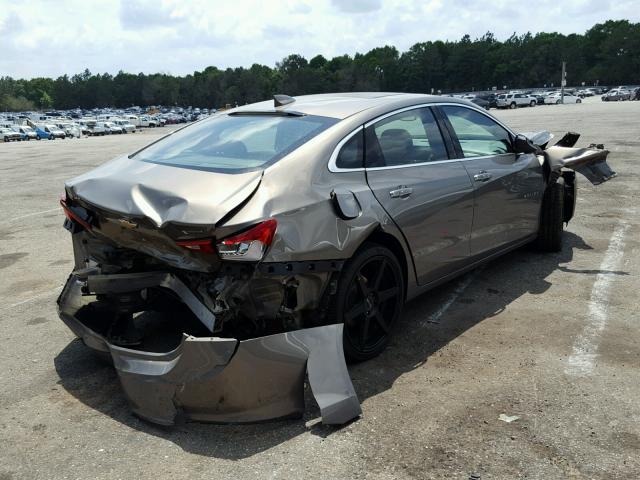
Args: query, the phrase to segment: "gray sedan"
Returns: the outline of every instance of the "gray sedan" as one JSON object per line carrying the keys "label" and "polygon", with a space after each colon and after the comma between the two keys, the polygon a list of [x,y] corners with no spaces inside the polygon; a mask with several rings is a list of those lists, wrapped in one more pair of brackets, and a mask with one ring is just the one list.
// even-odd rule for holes
{"label": "gray sedan", "polygon": [[[290,384],[297,388],[305,361],[315,398],[333,399],[325,414],[344,408],[335,423],[357,415],[353,390],[338,357],[358,361],[370,359],[386,348],[405,301],[528,242],[545,251],[561,250],[563,226],[572,218],[576,202],[576,170],[596,185],[616,175],[606,163],[607,151],[600,146],[573,148],[579,136],[570,132],[551,147],[548,132],[518,134],[475,104],[456,98],[379,92],[284,97],[223,112],[179,130],[131,155],[122,156],[68,182],[62,205],[67,216],[65,226],[72,234],[76,266],[58,302],[62,319],[89,346],[112,359],[137,414],[160,423],[173,423],[178,413],[188,418],[215,421],[256,420],[299,413],[300,403],[292,404]],[[231,370],[257,377],[229,393]],[[150,399],[145,390],[154,382],[163,386],[164,405]],[[300,345],[295,362],[287,346]],[[342,377],[342,383],[329,387],[330,379]],[[267,408],[253,397],[271,400]],[[162,321],[151,315],[152,310],[163,315]]]}

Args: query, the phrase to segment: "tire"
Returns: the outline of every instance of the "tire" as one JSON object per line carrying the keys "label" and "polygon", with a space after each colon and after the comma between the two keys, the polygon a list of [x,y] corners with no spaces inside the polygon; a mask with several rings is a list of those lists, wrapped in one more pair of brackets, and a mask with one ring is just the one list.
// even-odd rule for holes
{"label": "tire", "polygon": [[576,103],[580,104],[578,103],[582,103],[582,100],[581,99],[577,99],[576,102]]}
{"label": "tire", "polygon": [[510,105],[510,109],[514,109],[517,108],[517,104],[514,102],[513,101]]}
{"label": "tire", "polygon": [[344,323],[343,342],[345,356],[349,362],[365,361],[375,357],[383,351],[389,342],[393,328],[400,315],[404,301],[405,288],[402,267],[393,253],[385,247],[374,243],[366,243],[345,265],[339,277],[337,292],[332,302],[329,314],[337,323]]}
{"label": "tire", "polygon": [[557,100],[556,103],[556,105],[559,105],[561,102],[561,100]]}
{"label": "tire", "polygon": [[545,252],[558,252],[562,250],[563,227],[564,191],[564,183],[561,180],[548,187],[545,191],[542,202],[538,235],[535,244],[537,250]]}
{"label": "tire", "polygon": [[531,107],[535,107],[536,105],[536,101],[531,101],[529,105]]}

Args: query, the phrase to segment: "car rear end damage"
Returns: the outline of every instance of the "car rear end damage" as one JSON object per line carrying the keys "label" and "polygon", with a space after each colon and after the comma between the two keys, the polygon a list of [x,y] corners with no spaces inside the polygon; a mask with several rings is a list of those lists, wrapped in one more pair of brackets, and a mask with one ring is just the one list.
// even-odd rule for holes
{"label": "car rear end damage", "polygon": [[[319,406],[324,424],[342,424],[358,416],[361,409],[346,368],[342,346],[342,325],[329,325],[240,340],[236,338],[207,336],[203,329],[191,322],[194,315],[208,331],[216,317],[176,276],[167,272],[103,275],[90,271],[81,271],[70,276],[58,300],[59,315],[71,330],[89,347],[111,359],[132,409],[138,416],[159,424],[170,425],[182,420],[195,420],[215,422],[249,422],[301,415],[304,411],[304,380],[306,371],[312,392]],[[139,298],[129,301],[130,310],[154,288],[167,289],[189,308],[170,308],[170,323],[175,327],[172,335],[155,331],[139,348],[126,348],[111,343],[108,338],[109,325],[113,315],[112,305],[104,305],[104,299],[120,294]],[[198,336],[183,332],[178,339],[176,332],[181,330],[190,331]]]}
{"label": "car rear end damage", "polygon": [[[301,413],[305,369],[326,423],[340,423],[358,416],[360,408],[346,370],[344,351],[350,359],[365,360],[379,354],[387,343],[405,299],[468,268],[486,252],[532,240],[539,226],[540,197],[554,191],[553,201],[543,200],[542,210],[553,212],[553,239],[561,239],[562,223],[572,218],[576,194],[575,171],[600,184],[615,175],[607,166],[605,149],[572,149],[578,136],[572,133],[550,148],[551,134],[504,136],[494,143],[514,149],[504,155],[526,154],[511,172],[515,183],[500,182],[501,155],[482,164],[497,173],[487,189],[471,189],[471,177],[456,149],[441,149],[444,160],[403,165],[424,169],[419,186],[431,197],[414,195],[415,203],[393,193],[414,191],[403,183],[415,171],[403,168],[378,197],[371,187],[363,147],[348,148],[357,168],[335,173],[327,164],[337,149],[346,148],[343,138],[373,118],[390,114],[380,108],[344,120],[284,110],[295,101],[262,111],[237,111],[197,124],[130,156],[123,156],[67,183],[63,205],[73,243],[76,266],[58,303],[61,318],[89,346],[112,360],[134,411],[141,417],[168,425],[182,418],[222,422],[267,420]],[[461,228],[454,240],[459,247],[460,265],[447,264],[428,282],[420,280],[416,266],[421,261],[423,278],[436,271],[438,250],[451,245],[451,214]],[[515,207],[496,224],[488,192],[499,191]],[[460,169],[466,206],[457,210],[451,200],[458,186],[442,181],[455,168]],[[385,210],[381,197],[409,204],[413,213],[402,223],[392,209]],[[414,231],[424,244],[407,242],[406,232],[424,217],[433,219]],[[472,257],[469,240],[479,231],[486,240]],[[442,229],[427,207],[439,214],[449,227]],[[433,149],[418,138],[419,152]],[[523,225],[516,207],[530,218]],[[484,170],[481,181],[493,177]],[[427,117],[409,116],[421,123]],[[483,112],[481,124],[491,120]],[[403,111],[413,104],[399,104]],[[439,120],[431,114],[433,127]],[[390,178],[390,170],[379,173]]]}
{"label": "car rear end damage", "polygon": [[[232,190],[243,193],[220,200],[205,199],[221,208],[209,210],[209,224],[205,223],[204,209],[169,183],[160,193],[158,182],[130,183],[126,175],[102,181],[104,173],[67,183],[66,197],[60,201],[66,215],[65,228],[71,233],[76,266],[58,301],[60,317],[87,346],[112,360],[134,413],[153,422],[170,425],[182,419],[218,422],[247,422],[299,415],[304,411],[303,385],[306,374],[325,423],[343,423],[360,415],[360,407],[347,372],[342,344],[342,325],[329,325],[326,313],[334,275],[342,268],[342,261],[260,262],[272,241],[277,223],[273,218],[245,228],[219,226],[227,213],[244,204],[260,183],[261,172],[233,186]],[[114,189],[121,193],[106,200],[99,197]],[[166,170],[171,167],[153,165],[154,169]]]}

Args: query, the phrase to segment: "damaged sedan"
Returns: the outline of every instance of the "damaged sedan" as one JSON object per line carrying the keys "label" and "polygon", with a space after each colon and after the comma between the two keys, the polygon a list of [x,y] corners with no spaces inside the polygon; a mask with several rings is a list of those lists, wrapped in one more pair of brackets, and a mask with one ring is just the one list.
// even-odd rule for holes
{"label": "damaged sedan", "polygon": [[182,419],[221,422],[247,422],[300,415],[303,411],[305,374],[325,423],[343,424],[362,413],[344,361],[365,361],[383,352],[406,301],[493,258],[530,242],[544,252],[561,250],[563,226],[574,216],[578,171],[595,185],[616,176],[605,161],[608,153],[601,144],[576,149],[578,134],[568,133],[552,146],[550,133],[518,134],[471,102],[448,97],[378,92],[300,96],[275,95],[274,100],[231,109],[176,131],[130,155],[124,155],[66,183],[62,205],[74,247],[75,266],[58,300],[59,316],[87,346],[112,361],[134,413],[151,421],[168,425]]}

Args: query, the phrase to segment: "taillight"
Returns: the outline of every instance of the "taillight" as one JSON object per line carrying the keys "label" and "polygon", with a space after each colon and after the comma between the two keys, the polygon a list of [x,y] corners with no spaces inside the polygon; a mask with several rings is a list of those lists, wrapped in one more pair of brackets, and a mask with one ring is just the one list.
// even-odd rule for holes
{"label": "taillight", "polygon": [[190,250],[199,252],[204,253],[214,253],[215,251],[212,239],[207,239],[205,240],[198,240],[182,241],[176,242],[177,245],[186,248]]}
{"label": "taillight", "polygon": [[261,260],[264,254],[273,241],[277,226],[277,221],[274,219],[269,219],[257,225],[242,233],[224,239],[216,245],[219,254],[221,258],[231,260],[254,261]]}
{"label": "taillight", "polygon": [[66,198],[61,198],[60,203],[62,207],[66,217],[71,221],[75,221],[85,229],[89,231],[92,230],[92,226],[87,220],[83,218],[77,213],[73,211],[72,207],[68,206],[66,202]]}

